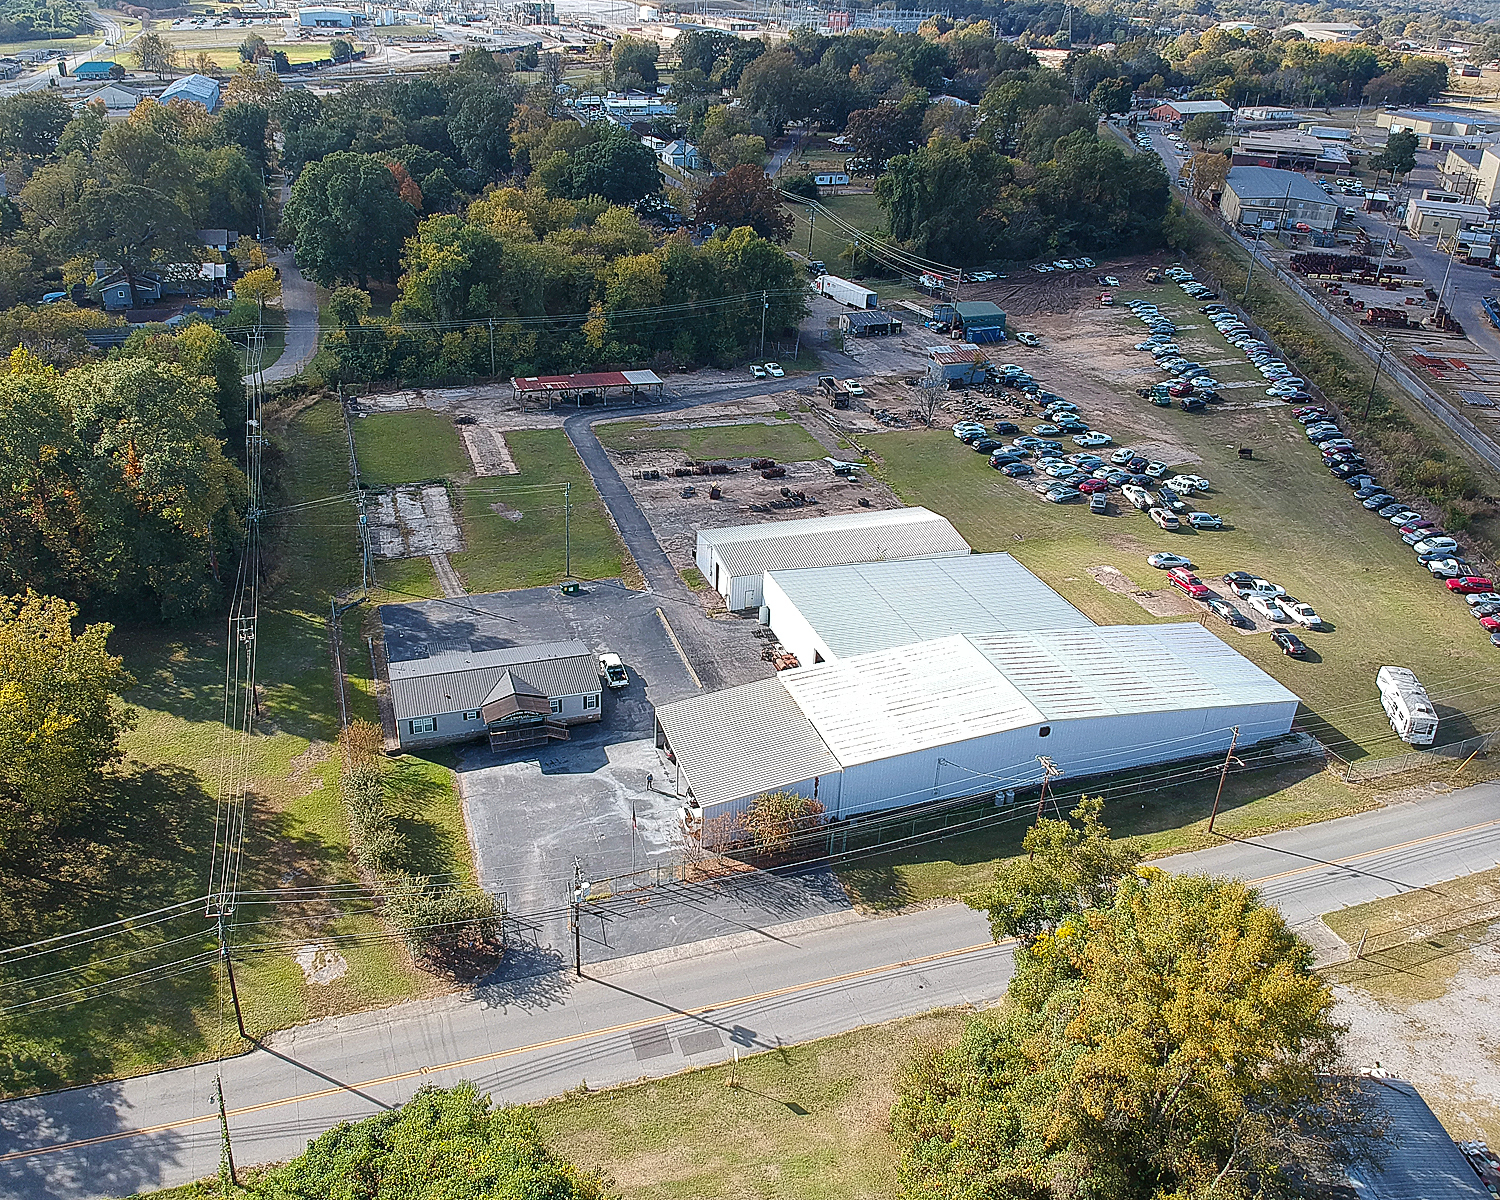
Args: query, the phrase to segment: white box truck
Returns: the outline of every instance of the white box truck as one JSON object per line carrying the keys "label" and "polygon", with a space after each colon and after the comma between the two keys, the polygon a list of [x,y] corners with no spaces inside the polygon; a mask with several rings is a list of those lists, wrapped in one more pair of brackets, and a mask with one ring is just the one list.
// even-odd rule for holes
{"label": "white box truck", "polygon": [[818,277],[814,283],[814,289],[823,295],[851,307],[858,309],[878,309],[878,300],[877,293],[858,284],[842,278],[826,274]]}
{"label": "white box truck", "polygon": [[1405,668],[1393,666],[1382,666],[1377,673],[1377,681],[1382,703],[1393,730],[1401,740],[1414,745],[1430,745],[1434,742],[1438,725],[1437,713],[1425,690],[1413,672]]}

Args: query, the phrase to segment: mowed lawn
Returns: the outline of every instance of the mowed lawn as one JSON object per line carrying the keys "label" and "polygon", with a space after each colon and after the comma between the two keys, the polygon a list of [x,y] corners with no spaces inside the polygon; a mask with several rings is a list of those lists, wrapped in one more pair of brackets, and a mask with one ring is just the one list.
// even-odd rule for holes
{"label": "mowed lawn", "polygon": [[609,449],[628,451],[638,450],[681,449],[688,457],[700,460],[750,458],[769,458],[786,462],[813,460],[824,457],[827,451],[797,422],[753,423],[699,427],[659,426],[647,421],[633,421],[602,424],[595,427],[601,441]]}
{"label": "mowed lawn", "polygon": [[897,1150],[887,1130],[897,1075],[919,1045],[953,1041],[962,1029],[964,1013],[939,1011],[742,1059],[737,1070],[738,1087],[729,1087],[729,1066],[716,1065],[664,1079],[539,1105],[535,1112],[549,1146],[576,1163],[606,1171],[623,1200],[882,1200],[897,1194]]}
{"label": "mowed lawn", "polygon": [[440,413],[420,409],[401,412],[377,413],[351,419],[361,483],[369,487],[384,487],[433,480],[471,470],[470,459],[451,419]]}

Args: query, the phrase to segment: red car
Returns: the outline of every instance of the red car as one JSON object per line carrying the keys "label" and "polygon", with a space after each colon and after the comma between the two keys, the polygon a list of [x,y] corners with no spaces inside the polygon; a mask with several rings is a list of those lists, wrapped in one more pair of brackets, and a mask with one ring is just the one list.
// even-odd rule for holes
{"label": "red car", "polygon": [[1463,594],[1473,594],[1487,592],[1495,590],[1493,582],[1489,578],[1472,576],[1467,576],[1446,580],[1446,587],[1452,592]]}
{"label": "red car", "polygon": [[1082,482],[1077,485],[1079,491],[1086,493],[1095,493],[1107,491],[1110,485],[1104,480],[1090,479]]}
{"label": "red car", "polygon": [[1168,394],[1174,397],[1185,397],[1191,395],[1193,391],[1193,384],[1186,382],[1176,382],[1168,386]]}
{"label": "red car", "polygon": [[1480,624],[1487,632],[1494,633],[1500,632],[1500,619],[1492,616],[1488,616],[1480,619]]}
{"label": "red car", "polygon": [[1192,599],[1207,599],[1211,594],[1210,590],[1199,578],[1186,568],[1179,567],[1169,570],[1168,579],[1170,583]]}

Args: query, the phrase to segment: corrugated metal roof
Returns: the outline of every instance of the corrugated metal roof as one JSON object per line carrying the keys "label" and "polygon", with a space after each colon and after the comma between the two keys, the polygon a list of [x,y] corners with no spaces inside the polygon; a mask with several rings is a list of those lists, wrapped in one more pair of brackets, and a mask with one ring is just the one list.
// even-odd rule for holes
{"label": "corrugated metal roof", "polygon": [[1288,198],[1302,202],[1336,207],[1338,202],[1298,172],[1258,166],[1233,166],[1227,175],[1225,185],[1242,203],[1248,201],[1275,200],[1282,201]]}
{"label": "corrugated metal roof", "polygon": [[846,767],[1035,724],[1043,719],[1037,708],[964,637],[955,636],[784,672],[778,677],[839,762]]}
{"label": "corrugated metal roof", "polygon": [[974,646],[1050,720],[1295,702],[1296,696],[1200,624],[1184,623],[978,634],[969,637]]}
{"label": "corrugated metal roof", "polygon": [[883,327],[902,323],[899,318],[883,310],[856,310],[841,314],[851,326],[863,328]]}
{"label": "corrugated metal roof", "polygon": [[163,104],[173,98],[182,98],[203,104],[211,113],[218,103],[220,96],[220,86],[218,82],[209,77],[195,73],[180,78],[174,81],[161,93],[160,99]]}
{"label": "corrugated metal roof", "polygon": [[954,634],[1041,629],[1094,629],[1093,622],[1008,554],[975,554],[961,557],[847,564],[771,573],[777,585],[838,659]]}
{"label": "corrugated metal roof", "polygon": [[581,640],[472,652],[453,652],[388,664],[390,689],[395,720],[480,709],[497,681],[507,671],[550,698],[586,694],[600,690],[596,658]]}
{"label": "corrugated metal roof", "polygon": [[1002,325],[1006,314],[998,305],[990,301],[957,302],[954,306],[956,314],[964,324],[975,323],[985,323],[997,317]]}
{"label": "corrugated metal roof", "polygon": [[782,685],[781,676],[656,708],[656,717],[700,804],[705,806],[743,798],[840,771],[838,763],[810,721]]}
{"label": "corrugated metal roof", "polygon": [[756,576],[765,571],[786,570],[859,562],[912,559],[969,554],[970,547],[946,519],[921,507],[916,507],[703,530],[698,533],[699,544],[711,546],[733,578]]}

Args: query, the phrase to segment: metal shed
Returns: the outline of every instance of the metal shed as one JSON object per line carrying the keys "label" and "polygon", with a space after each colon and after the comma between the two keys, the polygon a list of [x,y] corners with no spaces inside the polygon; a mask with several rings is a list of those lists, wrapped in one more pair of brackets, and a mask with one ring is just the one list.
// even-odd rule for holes
{"label": "metal shed", "polygon": [[901,333],[902,321],[889,312],[877,309],[854,311],[841,314],[839,318],[841,331],[849,335],[855,337],[888,336]]}
{"label": "metal shed", "polygon": [[970,301],[955,304],[955,325],[963,330],[965,340],[975,344],[993,342],[1002,339],[1006,325],[1006,313],[991,301]]}
{"label": "metal shed", "polygon": [[872,562],[766,573],[762,600],[769,609],[770,625],[779,640],[806,666],[956,634],[1044,629],[1091,629],[1093,622],[1014,558],[1000,553],[900,562]]}
{"label": "metal shed", "polygon": [[947,519],[926,509],[914,507],[702,530],[698,532],[695,565],[733,611],[760,606],[765,572],[861,562],[933,558],[968,555],[971,548]]}

